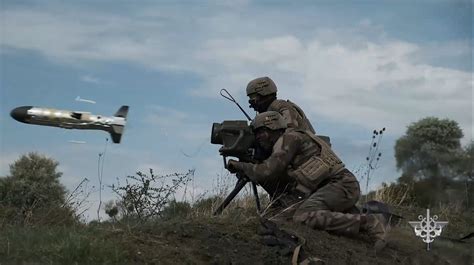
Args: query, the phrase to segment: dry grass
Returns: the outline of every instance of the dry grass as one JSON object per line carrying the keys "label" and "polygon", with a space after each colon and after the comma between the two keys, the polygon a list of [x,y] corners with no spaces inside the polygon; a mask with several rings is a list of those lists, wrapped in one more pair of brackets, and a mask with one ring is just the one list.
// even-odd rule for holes
{"label": "dry grass", "polygon": [[414,203],[414,198],[412,194],[413,189],[412,185],[403,184],[395,185],[387,185],[386,183],[382,183],[382,187],[376,190],[373,195],[373,199],[379,201],[395,206],[410,205]]}

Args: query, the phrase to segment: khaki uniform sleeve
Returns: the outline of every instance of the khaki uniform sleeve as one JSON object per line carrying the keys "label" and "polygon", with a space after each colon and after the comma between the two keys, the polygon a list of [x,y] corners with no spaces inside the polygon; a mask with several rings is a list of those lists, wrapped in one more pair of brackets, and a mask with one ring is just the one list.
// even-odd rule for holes
{"label": "khaki uniform sleeve", "polygon": [[285,133],[278,139],[273,148],[272,153],[269,158],[258,164],[239,162],[236,164],[236,168],[242,171],[254,181],[258,183],[263,183],[279,176],[285,174],[288,166],[295,156],[301,145],[301,139],[298,135],[291,133]]}

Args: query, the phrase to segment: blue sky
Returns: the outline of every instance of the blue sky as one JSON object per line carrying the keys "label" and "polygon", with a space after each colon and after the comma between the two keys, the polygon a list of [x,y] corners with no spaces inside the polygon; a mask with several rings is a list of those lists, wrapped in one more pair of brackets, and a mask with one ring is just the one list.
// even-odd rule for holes
{"label": "blue sky", "polygon": [[[87,111],[103,115],[111,115],[122,105],[130,105],[129,120],[122,143],[118,145],[108,144],[104,168],[104,184],[109,185],[139,170],[146,171],[150,167],[160,173],[183,172],[191,168],[196,169],[194,188],[197,194],[213,188],[217,174],[223,173],[222,160],[217,153],[218,147],[208,143],[212,123],[230,119],[245,119],[237,108],[219,96],[219,89],[227,87],[248,111],[244,87],[252,78],[269,75],[279,87],[279,97],[292,100],[304,109],[318,132],[330,136],[335,150],[344,160],[350,169],[355,169],[365,161],[373,129],[387,128],[381,147],[383,155],[378,168],[374,173],[371,187],[377,187],[383,181],[394,181],[400,173],[396,172],[393,151],[394,143],[405,131],[407,125],[427,116],[455,119],[465,133],[464,144],[472,138],[473,120],[472,101],[472,3],[468,1],[299,1],[78,1],[71,3],[60,1],[2,1],[1,3],[0,161],[0,175],[8,175],[8,165],[25,152],[36,151],[56,159],[63,174],[62,182],[71,190],[86,176],[92,185],[97,185],[97,157],[104,149],[106,133],[97,131],[78,131],[21,124],[10,118],[9,113],[14,107],[28,105]],[[91,209],[97,206],[97,192],[90,196]],[[74,101],[77,96],[98,102],[94,104]],[[106,187],[103,200],[115,198]],[[70,144],[68,140],[82,140],[87,144]]]}

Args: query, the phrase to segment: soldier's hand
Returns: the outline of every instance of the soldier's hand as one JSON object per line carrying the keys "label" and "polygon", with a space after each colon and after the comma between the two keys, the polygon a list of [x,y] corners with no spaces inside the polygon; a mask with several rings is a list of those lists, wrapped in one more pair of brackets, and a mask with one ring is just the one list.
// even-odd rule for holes
{"label": "soldier's hand", "polygon": [[238,170],[236,167],[236,164],[238,161],[231,159],[230,159],[227,164],[227,168],[231,173],[235,173],[239,171]]}

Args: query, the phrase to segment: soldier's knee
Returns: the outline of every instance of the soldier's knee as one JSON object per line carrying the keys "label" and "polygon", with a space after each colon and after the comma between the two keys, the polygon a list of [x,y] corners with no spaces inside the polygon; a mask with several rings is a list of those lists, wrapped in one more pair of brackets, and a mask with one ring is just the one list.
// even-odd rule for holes
{"label": "soldier's knee", "polygon": [[313,212],[325,210],[329,210],[328,206],[327,205],[324,201],[319,198],[312,198],[307,200],[298,207],[297,212]]}
{"label": "soldier's knee", "polygon": [[324,230],[326,226],[328,221],[327,214],[328,210],[321,210],[317,211],[297,211],[293,217],[293,221],[297,223],[306,225],[312,228],[318,229],[322,229]]}

